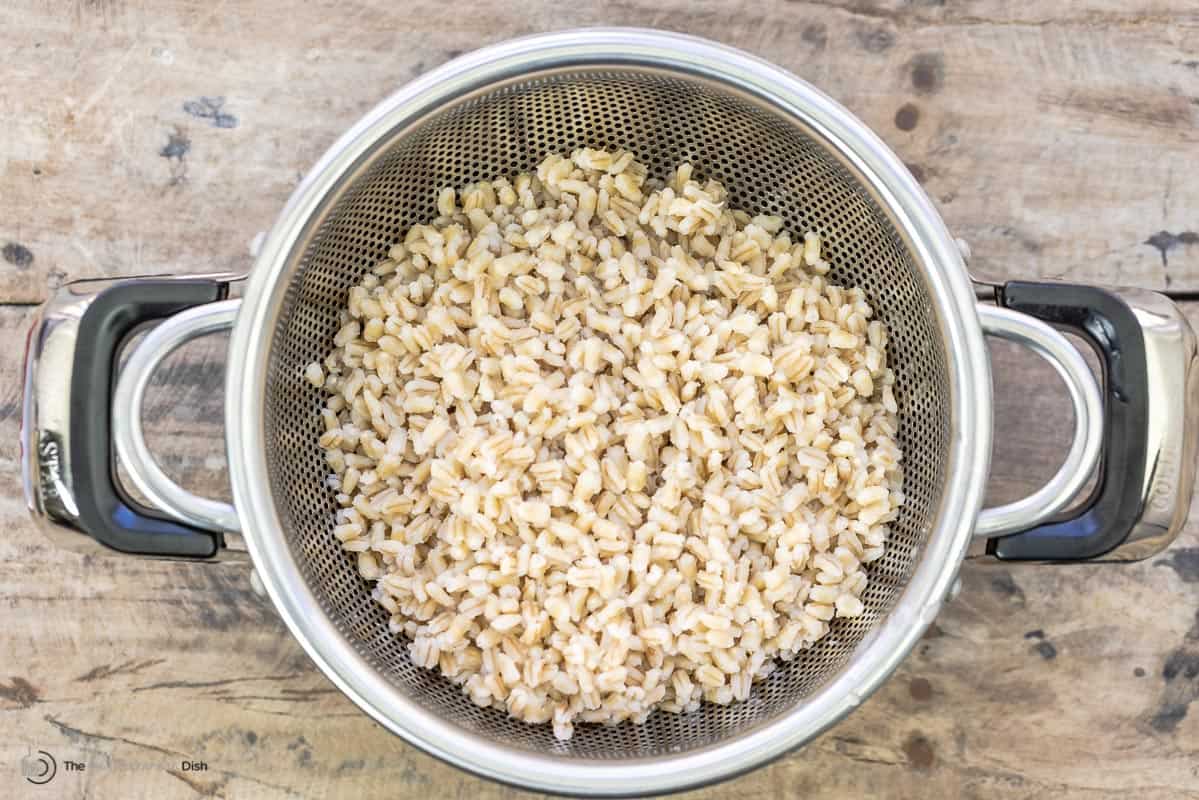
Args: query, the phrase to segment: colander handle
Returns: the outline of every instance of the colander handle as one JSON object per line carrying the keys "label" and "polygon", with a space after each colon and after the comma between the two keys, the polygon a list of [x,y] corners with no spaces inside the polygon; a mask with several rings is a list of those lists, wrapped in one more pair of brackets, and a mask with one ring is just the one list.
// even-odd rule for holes
{"label": "colander handle", "polygon": [[160,467],[145,441],[141,412],[145,393],[151,376],[163,359],[190,340],[232,328],[241,300],[234,299],[200,305],[175,314],[150,331],[132,352],[122,370],[113,395],[112,435],[116,450],[132,482],[157,508],[183,523],[205,530],[221,533],[240,531],[240,521],[233,505],[197,496],[175,483]]}
{"label": "colander handle", "polygon": [[68,548],[86,552],[105,549],[160,557],[211,558],[225,551],[224,532],[237,529],[193,524],[187,518],[174,518],[136,501],[124,489],[116,476],[112,434],[129,415],[116,407],[113,390],[121,347],[142,325],[170,317],[194,306],[222,305],[232,275],[177,278],[157,276],[108,281],[94,280],[72,282],[59,288],[41,309],[30,330],[26,348],[21,439],[23,484],[27,502],[34,518],[52,540]]}
{"label": "colander handle", "polygon": [[1074,333],[1086,340],[1097,353],[1104,376],[1103,452],[1095,489],[1076,509],[1025,527],[1014,535],[988,542],[988,552],[1006,560],[1072,561],[1097,559],[1123,561],[1146,558],[1170,544],[1186,521],[1193,489],[1199,429],[1199,363],[1195,335],[1180,309],[1167,297],[1147,290],[1106,288],[1055,282],[1010,282],[999,288],[997,303]]}
{"label": "colander handle", "polygon": [[1047,360],[1065,381],[1074,411],[1074,433],[1071,445],[1059,469],[1040,489],[1019,500],[981,511],[975,526],[975,535],[984,538],[1006,536],[1041,524],[1065,508],[1081,490],[1099,461],[1103,434],[1103,404],[1098,384],[1081,354],[1064,336],[1047,324],[1029,315],[999,307],[980,305],[978,311],[984,333],[1026,346]]}

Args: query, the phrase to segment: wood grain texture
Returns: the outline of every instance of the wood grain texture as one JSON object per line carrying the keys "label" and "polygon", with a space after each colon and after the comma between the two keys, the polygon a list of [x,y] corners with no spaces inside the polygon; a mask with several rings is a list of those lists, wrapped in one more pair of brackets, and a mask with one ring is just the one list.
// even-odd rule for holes
{"label": "wood grain texture", "polygon": [[0,146],[1,297],[32,302],[44,298],[47,284],[73,277],[245,268],[250,240],[269,227],[299,178],[338,135],[383,97],[418,74],[484,42],[573,25],[622,24],[678,29],[736,45],[791,69],[837,98],[876,130],[920,178],[953,230],[974,245],[976,271],[989,276],[1056,276],[1158,287],[1199,288],[1199,186],[1186,172],[1199,143],[1199,8],[1190,0],[1155,0],[1133,6],[1113,0],[1044,4],[877,0],[834,2],[667,0],[589,4],[483,2],[472,8],[423,0],[398,5],[380,0],[230,3],[118,0],[48,4],[40,0],[15,0],[0,7],[0,25],[8,33],[0,113],[7,122]]}
{"label": "wood grain texture", "polygon": [[[472,9],[432,2],[215,3],[131,0],[14,1],[0,7],[7,49],[0,95],[0,303],[39,302],[48,283],[76,277],[248,267],[248,242],[268,226],[300,176],[344,129],[393,88],[477,43],[577,24],[638,24],[684,30],[746,48],[813,81],[858,113],[912,166],[954,230],[972,243],[978,272],[999,277],[1061,276],[1080,280],[1199,290],[1199,188],[1187,173],[1199,145],[1199,10],[1191,0],[1023,4],[1003,0],[888,2],[620,2],[596,8],[534,0],[517,7],[491,0]],[[0,350],[0,723],[0,798],[510,798],[527,795],[467,776],[408,747],[365,717],[316,670],[239,567],[76,555],[48,547],[26,518],[18,479],[19,347]],[[1170,551],[1146,563],[1049,568],[972,559],[962,568],[963,590],[892,680],[855,714],[802,751],[733,782],[682,797],[1199,798],[1199,517],[1195,515]],[[151,443],[171,473],[199,492],[221,497],[228,492],[220,430],[222,340],[192,343],[168,363],[151,391],[146,414]],[[1068,411],[1050,370],[1023,352],[996,348],[997,438],[991,497],[1017,497],[1052,472],[1066,442]],[[61,762],[52,788],[28,786],[17,774],[20,758],[41,748]],[[0,304],[0,337],[18,343],[34,311]],[[184,758],[207,761],[207,772],[183,772]],[[82,774],[62,771],[67,758],[88,764]]]}

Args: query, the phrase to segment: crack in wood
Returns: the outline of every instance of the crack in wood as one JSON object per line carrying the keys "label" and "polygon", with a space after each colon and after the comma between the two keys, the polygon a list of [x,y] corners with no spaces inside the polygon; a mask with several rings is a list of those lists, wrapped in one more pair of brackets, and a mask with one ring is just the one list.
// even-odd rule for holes
{"label": "crack in wood", "polygon": [[186,772],[176,769],[165,769],[166,773],[181,781],[202,797],[214,797],[225,798],[224,790],[232,776],[228,773],[223,773],[219,779],[206,781],[201,779],[197,773],[191,772]]}
{"label": "crack in wood", "polygon": [[198,688],[209,688],[249,682],[272,681],[292,680],[306,676],[310,673],[295,672],[287,674],[225,679],[210,681],[167,681],[132,688],[133,693],[140,692],[165,689]]}
{"label": "crack in wood", "polygon": [[133,674],[155,665],[165,663],[166,659],[159,658],[142,661],[130,661],[115,666],[110,664],[98,666],[74,679],[77,682],[90,682],[107,678],[122,674]]}
{"label": "crack in wood", "polygon": [[74,743],[97,741],[104,741],[129,745],[134,747],[184,759],[187,755],[179,751],[119,736],[115,736],[86,731],[68,724],[50,715],[44,715],[43,719],[59,730],[68,740]]}

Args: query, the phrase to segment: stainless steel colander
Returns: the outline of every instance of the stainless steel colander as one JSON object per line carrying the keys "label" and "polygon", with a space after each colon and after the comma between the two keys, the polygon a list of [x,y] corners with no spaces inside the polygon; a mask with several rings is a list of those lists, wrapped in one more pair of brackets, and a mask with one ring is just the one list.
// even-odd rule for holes
{"label": "stainless steel colander", "polygon": [[[812,738],[863,701],[910,650],[949,594],[972,535],[1006,536],[991,545],[999,557],[1048,559],[1141,557],[1167,544],[1184,518],[1193,475],[1193,427],[1186,403],[1196,349],[1190,330],[1170,302],[1157,295],[1051,284],[1009,284],[994,293],[1000,304],[979,306],[958,246],[899,158],[845,109],[794,76],[740,52],[696,39],[653,31],[593,30],[538,36],[483,49],[425,75],[384,102],[332,147],[292,197],[263,247],[241,301],[223,299],[230,276],[140,279],[68,286],[46,306],[33,331],[27,364],[24,433],[26,490],[37,517],[89,535],[65,537],[72,546],[98,541],[120,550],[176,557],[228,557],[247,547],[262,582],[292,632],[327,675],[366,712],[412,744],[475,773],[532,789],[583,795],[659,793],[711,782],[745,771]],[[819,230],[838,282],[862,287],[890,330],[907,498],[882,560],[872,565],[862,618],[836,621],[827,637],[754,688],[749,701],[683,716],[658,712],[645,725],[579,726],[570,742],[557,742],[548,726],[530,726],[474,705],[446,679],[411,665],[404,640],[388,633],[387,616],[331,535],[335,502],[322,483],[328,469],[319,446],[321,394],[302,379],[303,366],[327,354],[348,289],[414,224],[436,216],[436,189],[532,169],[549,152],[568,153],[579,146],[629,149],[660,178],[682,161],[730,188],[732,206],[782,216],[789,231]],[[138,412],[153,367],[184,340],[232,325],[227,386],[227,447],[236,508],[195,497],[170,482],[145,447]],[[1020,341],[1050,359],[1067,383],[1075,409],[1075,439],[1058,474],[1040,492],[1009,506],[979,512],[991,453],[991,390],[984,332]],[[1034,317],[1079,330],[1098,345],[1107,368],[1105,398],[1080,355],[1056,330]],[[143,320],[164,319],[133,352],[111,396],[114,353],[123,337]],[[156,508],[138,506],[112,477],[112,438],[134,483]],[[1059,516],[1099,463],[1104,450],[1097,493],[1067,519]]]}

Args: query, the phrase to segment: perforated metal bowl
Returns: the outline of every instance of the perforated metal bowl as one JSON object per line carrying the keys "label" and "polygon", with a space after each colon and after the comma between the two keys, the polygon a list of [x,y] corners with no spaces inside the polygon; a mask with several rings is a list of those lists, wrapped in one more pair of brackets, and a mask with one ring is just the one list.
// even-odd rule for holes
{"label": "perforated metal bowl", "polygon": [[[958,248],[922,191],[896,157],[853,116],[804,81],[744,53],[692,38],[652,31],[596,30],[547,35],[505,43],[465,56],[416,81],[385,101],[334,146],[297,190],[264,244],[242,300],[210,303],[178,314],[151,332],[129,360],[114,397],[113,435],[133,481],[157,508],[196,531],[220,531],[227,546],[241,530],[262,582],[293,634],[332,681],[379,723],[435,756],[489,778],[549,792],[592,795],[661,793],[711,782],[748,770],[809,740],[862,702],[895,668],[940,609],[975,528],[994,535],[1031,526],[1060,510],[1078,491],[1098,459],[1102,411],[1098,388],[1078,353],[1049,326],[1008,310],[978,306]],[[789,231],[817,230],[826,243],[834,281],[862,287],[890,331],[907,501],[893,526],[885,557],[871,566],[863,616],[834,622],[829,636],[754,687],[748,701],[683,716],[658,712],[645,725],[578,725],[573,740],[557,742],[548,726],[529,726],[473,704],[439,674],[412,666],[404,640],[388,633],[387,616],[331,534],[336,504],[322,482],[328,470],[318,443],[323,396],[302,379],[303,366],[327,354],[347,292],[410,226],[435,216],[436,189],[531,169],[548,153],[583,147],[628,148],[660,178],[681,161],[730,188],[732,206],[782,216]],[[146,449],[138,415],[147,377],[163,356],[188,338],[231,325],[226,427],[236,509],[193,496],[168,481]],[[1025,342],[1050,359],[1065,378],[1075,406],[1075,438],[1062,469],[1044,489],[1013,505],[980,513],[991,439],[991,395],[984,331]],[[88,495],[63,477],[59,453],[77,451],[51,421],[68,414],[48,392],[29,409],[35,419],[27,446],[35,455],[26,477],[41,513],[85,530],[89,526],[61,500]],[[147,513],[133,547],[96,525],[89,535],[120,548],[171,554],[182,538],[167,539]],[[40,387],[36,362],[29,381]]]}
{"label": "perforated metal bowl", "polygon": [[[382,106],[333,150],[294,201],[258,261],[234,336],[231,372],[247,394],[231,414],[231,447],[248,458],[235,478],[237,508],[277,536],[250,538],[268,588],[312,653],[338,683],[383,724],[445,759],[500,780],[560,793],[662,792],[736,773],[808,739],[857,704],[906,653],[938,608],[951,582],[977,513],[989,446],[989,383],[975,301],[957,249],[916,185],[890,153],[842,109],[793,77],[740,53],[688,38],[655,33],[622,31],[564,34],[509,43],[473,54],[417,81]],[[580,725],[570,742],[557,742],[548,726],[530,726],[471,703],[452,683],[410,664],[404,641],[387,633],[386,613],[369,599],[368,586],[329,538],[334,502],[320,482],[328,469],[318,445],[320,394],[300,380],[303,366],[328,349],[347,291],[409,226],[435,216],[436,189],[532,169],[547,154],[586,146],[630,149],[660,177],[682,161],[730,188],[732,206],[782,216],[788,230],[818,230],[826,242],[835,280],[863,287],[890,330],[908,498],[881,561],[873,565],[862,618],[836,621],[828,637],[754,689],[749,701],[686,715],[656,713],[645,725]]]}
{"label": "perforated metal bowl", "polygon": [[[335,628],[394,690],[439,718],[497,747],[593,763],[680,756],[728,741],[793,710],[843,668],[864,637],[892,610],[935,529],[953,453],[954,357],[944,331],[935,292],[899,231],[854,169],[818,137],[741,87],[692,71],[646,62],[623,39],[619,56],[582,49],[577,64],[557,58],[543,66],[525,61],[546,43],[513,48],[525,67],[506,76],[489,63],[490,81],[394,129],[360,159],[361,164],[310,216],[307,235],[290,248],[290,276],[273,321],[261,330],[272,339],[266,353],[261,439],[274,511],[303,580]],[[352,560],[331,544],[330,528],[336,506],[322,480],[329,470],[318,441],[324,395],[301,379],[304,366],[328,351],[347,292],[411,226],[436,216],[437,189],[534,169],[547,152],[568,153],[581,146],[631,150],[660,178],[684,161],[730,188],[730,206],[782,216],[788,229],[821,231],[836,282],[863,287],[891,332],[908,500],[892,531],[884,559],[872,565],[863,617],[835,621],[828,637],[755,689],[748,703],[706,707],[693,715],[656,714],[646,725],[584,725],[569,742],[557,742],[549,726],[532,726],[474,705],[451,683],[410,664],[405,640],[387,633],[387,612],[373,601]],[[443,93],[451,81],[432,76],[432,89]]]}

